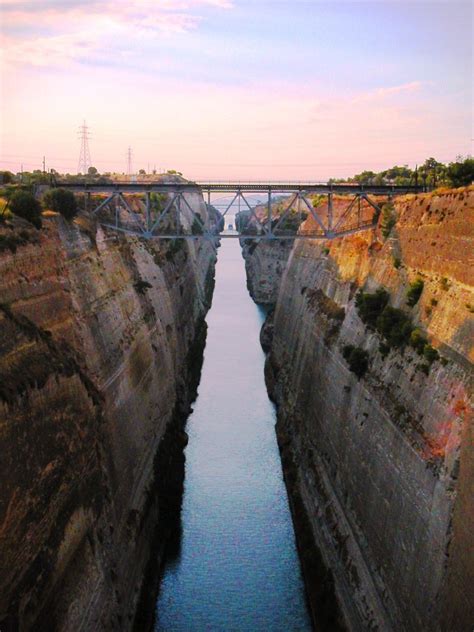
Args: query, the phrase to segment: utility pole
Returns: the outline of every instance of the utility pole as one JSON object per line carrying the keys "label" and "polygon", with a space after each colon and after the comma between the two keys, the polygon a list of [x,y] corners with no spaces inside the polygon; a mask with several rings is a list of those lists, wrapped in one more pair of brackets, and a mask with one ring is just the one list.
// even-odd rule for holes
{"label": "utility pole", "polygon": [[130,176],[132,175],[132,150],[130,146],[128,147],[127,156],[127,175]]}
{"label": "utility pole", "polygon": [[46,172],[45,163],[45,156],[43,156],[43,174],[47,173]]}
{"label": "utility pole", "polygon": [[84,119],[83,125],[79,127],[79,138],[81,141],[81,146],[79,159],[78,166],[78,173],[87,174],[88,170],[91,165],[91,159],[88,140],[90,139],[89,129]]}

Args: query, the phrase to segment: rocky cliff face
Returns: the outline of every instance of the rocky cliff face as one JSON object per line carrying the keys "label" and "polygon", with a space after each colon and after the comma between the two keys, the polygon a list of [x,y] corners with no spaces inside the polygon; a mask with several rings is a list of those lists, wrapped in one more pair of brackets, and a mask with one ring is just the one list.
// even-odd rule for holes
{"label": "rocky cliff face", "polygon": [[276,240],[272,242],[263,241],[256,239],[242,240],[242,252],[245,262],[247,278],[247,286],[250,294],[254,301],[261,304],[272,305],[276,303],[281,278],[293,245],[290,240]]}
{"label": "rocky cliff face", "polygon": [[[133,626],[152,545],[158,563],[170,523],[176,513],[183,473],[184,420],[195,391],[205,335],[204,317],[212,295],[215,253],[207,242],[146,242],[105,232],[84,214],[71,224],[58,217],[45,220],[41,232],[19,226],[3,230],[0,258],[0,443],[1,447],[0,542],[0,621],[2,630],[129,630]],[[206,219],[206,209],[200,197],[189,195],[189,202]]]}
{"label": "rocky cliff face", "polygon": [[[474,518],[472,400],[472,354],[474,297],[472,272],[474,192],[472,188],[402,198],[395,202],[396,223],[386,241],[378,230],[327,242],[296,242],[283,275],[274,317],[274,334],[266,369],[269,388],[278,405],[277,431],[307,585],[315,619],[330,629],[344,626],[352,630],[471,630],[474,619],[472,595],[474,560],[472,525]],[[408,328],[417,332],[401,345],[390,344],[396,328],[368,327],[355,301],[359,288],[372,295],[381,286],[389,293],[389,306],[402,309]],[[413,306],[407,305],[407,293],[414,281],[423,281],[421,296]],[[420,335],[429,341],[422,357],[413,346]],[[334,591],[339,601],[339,615],[327,604]],[[428,349],[433,346],[441,357]]]}

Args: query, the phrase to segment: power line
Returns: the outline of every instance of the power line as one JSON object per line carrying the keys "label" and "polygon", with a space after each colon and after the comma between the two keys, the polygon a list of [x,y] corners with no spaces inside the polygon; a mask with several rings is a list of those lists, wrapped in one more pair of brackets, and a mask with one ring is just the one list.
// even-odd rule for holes
{"label": "power line", "polygon": [[87,127],[86,122],[84,119],[83,124],[79,129],[79,137],[81,141],[81,146],[78,167],[78,173],[87,174],[89,167],[91,167],[91,159],[88,140],[90,138],[88,125]]}

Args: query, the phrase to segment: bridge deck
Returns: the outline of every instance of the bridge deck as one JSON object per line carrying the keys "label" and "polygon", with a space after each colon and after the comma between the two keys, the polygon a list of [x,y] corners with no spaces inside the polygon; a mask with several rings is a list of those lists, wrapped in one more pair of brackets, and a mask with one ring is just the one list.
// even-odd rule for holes
{"label": "bridge deck", "polygon": [[69,189],[75,192],[90,193],[111,193],[116,192],[131,193],[180,191],[185,192],[199,190],[207,192],[234,192],[238,191],[265,192],[276,192],[280,193],[291,192],[319,193],[324,194],[332,193],[347,194],[353,194],[364,192],[373,195],[401,195],[409,193],[416,193],[426,191],[423,186],[372,185],[319,183],[305,182],[187,182],[158,182],[154,183],[140,182],[118,182],[101,184],[93,182],[80,183],[76,182],[58,181],[55,186]]}

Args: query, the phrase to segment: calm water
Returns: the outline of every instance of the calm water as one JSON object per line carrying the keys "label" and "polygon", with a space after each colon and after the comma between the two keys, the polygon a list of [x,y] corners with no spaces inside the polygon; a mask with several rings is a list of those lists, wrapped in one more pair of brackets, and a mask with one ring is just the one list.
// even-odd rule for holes
{"label": "calm water", "polygon": [[178,557],[168,563],[162,582],[157,607],[156,631],[217,632],[263,631],[268,632],[307,631],[311,629],[305,603],[304,593],[274,428],[275,412],[266,392],[263,373],[264,357],[259,344],[259,333],[264,315],[247,294],[244,265],[238,240],[222,240],[217,267],[214,299],[207,320],[209,326],[198,399],[187,423],[189,443],[186,449],[186,472],[182,514],[183,533]]}

